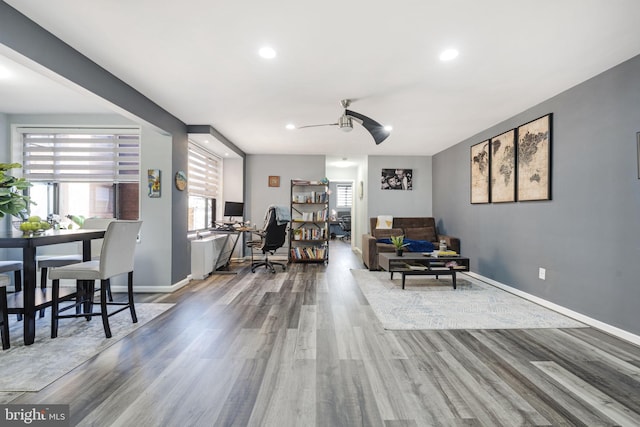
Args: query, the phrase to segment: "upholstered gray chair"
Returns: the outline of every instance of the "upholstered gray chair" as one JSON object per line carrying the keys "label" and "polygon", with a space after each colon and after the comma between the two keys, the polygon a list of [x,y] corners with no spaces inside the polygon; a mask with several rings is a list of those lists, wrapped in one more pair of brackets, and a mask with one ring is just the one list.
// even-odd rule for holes
{"label": "upholstered gray chair", "polygon": [[[48,257],[38,260],[38,266],[41,270],[41,289],[46,289],[47,283],[47,277],[49,268],[53,268],[83,262],[83,255],[79,253],[75,254]],[[115,220],[114,218],[86,218],[81,228],[87,229],[106,230],[108,224]],[[96,260],[99,259],[103,241],[103,239],[95,239],[91,241],[91,249],[92,259]],[[109,300],[113,301],[110,289],[107,289]],[[44,317],[44,310],[41,310],[40,317]]]}
{"label": "upholstered gray chair", "polygon": [[8,313],[7,294],[6,287],[9,282],[9,278],[5,275],[1,274],[0,277],[0,334],[2,345],[3,350],[10,348],[10,339],[8,321]]}
{"label": "upholstered gray chair", "polygon": [[[134,221],[115,220],[109,223],[104,238],[101,254],[98,260],[94,260],[77,263],[51,269],[49,273],[52,283],[52,290],[51,337],[56,338],[59,318],[68,318],[85,317],[89,320],[93,316],[101,315],[106,338],[112,337],[108,317],[129,308],[133,323],[137,323],[133,294],[133,279],[134,257],[137,238],[142,222]],[[128,302],[114,302],[108,301],[107,290],[110,286],[110,279],[121,274],[128,274]],[[69,295],[64,299],[75,299],[75,303],[60,309],[59,284],[60,279],[67,279],[76,280],[77,285],[76,292]],[[94,293],[100,290],[100,312],[93,313]],[[59,314],[78,305],[83,308],[83,312],[66,315]],[[100,288],[95,290],[95,280],[100,280]],[[109,306],[119,306],[118,309],[108,312]]]}
{"label": "upholstered gray chair", "polygon": [[[16,261],[11,260],[7,261],[0,261],[0,274],[3,273],[14,272],[14,292],[20,292],[22,289],[22,273],[23,265],[22,261]],[[17,319],[22,321],[22,315],[17,313]]]}

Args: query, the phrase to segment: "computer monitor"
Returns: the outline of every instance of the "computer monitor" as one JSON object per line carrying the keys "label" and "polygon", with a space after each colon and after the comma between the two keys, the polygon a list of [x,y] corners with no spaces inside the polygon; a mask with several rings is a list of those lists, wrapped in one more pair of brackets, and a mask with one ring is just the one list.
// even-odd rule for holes
{"label": "computer monitor", "polygon": [[244,202],[232,202],[226,201],[224,207],[224,211],[223,216],[228,217],[231,222],[233,217],[238,217],[242,218],[244,215]]}

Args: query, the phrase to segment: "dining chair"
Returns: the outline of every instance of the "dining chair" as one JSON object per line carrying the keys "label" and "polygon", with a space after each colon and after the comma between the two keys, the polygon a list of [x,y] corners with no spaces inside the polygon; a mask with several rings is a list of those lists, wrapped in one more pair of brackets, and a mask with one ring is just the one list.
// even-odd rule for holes
{"label": "dining chair", "polygon": [[[41,271],[41,280],[40,287],[44,290],[47,286],[48,269],[76,263],[80,263],[84,260],[82,253],[76,254],[53,256],[38,260],[38,267]],[[106,230],[109,223],[115,220],[115,218],[87,218],[80,228],[87,229]],[[103,239],[95,239],[91,241],[91,249],[92,259],[99,259],[100,254],[103,242]],[[110,302],[113,301],[110,287],[107,291]],[[44,310],[40,310],[40,317],[44,317]]]}
{"label": "dining chair", "polygon": [[[23,265],[22,261],[16,261],[11,260],[7,261],[0,261],[0,274],[3,273],[14,272],[14,292],[20,292],[22,289],[22,275]],[[17,320],[22,320],[22,315],[17,313]]]}
{"label": "dining chair", "polygon": [[[129,308],[133,323],[137,323],[133,294],[133,274],[135,249],[138,235],[142,222],[136,221],[114,220],[107,227],[99,259],[52,268],[49,275],[52,280],[51,338],[57,337],[59,319],[85,317],[89,320],[94,316],[101,316],[106,337],[110,339],[112,335],[109,324],[109,317]],[[128,277],[128,298],[126,302],[118,302],[108,301],[107,290],[110,286],[110,278],[127,273]],[[73,304],[60,308],[60,279],[67,279],[76,280],[76,291],[63,299],[76,299]],[[100,291],[100,312],[93,313],[94,293]],[[64,315],[60,313],[80,305],[83,311],[79,313]],[[95,289],[95,280],[100,280],[100,289]],[[120,307],[110,312],[107,310],[111,305]]]}
{"label": "dining chair", "polygon": [[8,349],[10,346],[9,323],[8,320],[8,311],[7,294],[6,287],[9,282],[9,278],[5,275],[0,275],[0,331],[2,346],[2,350]]}

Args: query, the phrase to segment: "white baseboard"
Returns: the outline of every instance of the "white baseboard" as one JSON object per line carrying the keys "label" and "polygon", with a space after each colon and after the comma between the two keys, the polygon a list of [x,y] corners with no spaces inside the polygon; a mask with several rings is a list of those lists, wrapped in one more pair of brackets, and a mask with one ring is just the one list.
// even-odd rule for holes
{"label": "white baseboard", "polygon": [[[171,293],[187,285],[191,279],[191,274],[184,279],[176,283],[169,286],[134,286],[134,293]],[[112,286],[112,292],[125,293],[127,292],[127,287],[122,285]]]}
{"label": "white baseboard", "polygon": [[630,342],[636,345],[640,345],[640,336],[636,335],[624,330],[605,323],[551,302],[496,281],[473,272],[465,272],[464,274],[523,298],[550,309],[578,321]]}

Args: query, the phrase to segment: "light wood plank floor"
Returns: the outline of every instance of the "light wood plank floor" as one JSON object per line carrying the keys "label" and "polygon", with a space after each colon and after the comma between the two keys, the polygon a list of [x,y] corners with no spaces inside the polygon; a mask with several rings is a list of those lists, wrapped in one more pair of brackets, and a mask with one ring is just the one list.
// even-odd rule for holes
{"label": "light wood plank floor", "polygon": [[241,265],[239,275],[216,275],[190,285],[171,295],[138,295],[140,301],[176,302],[176,308],[141,328],[38,393],[17,394],[9,403],[70,403],[72,425],[121,426],[457,426],[581,425],[586,426],[640,425],[640,348],[594,329],[384,331],[349,273],[349,268],[364,268],[347,243],[334,241],[329,265],[293,264],[285,274],[273,275],[260,268],[254,275]]}

